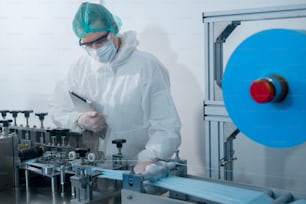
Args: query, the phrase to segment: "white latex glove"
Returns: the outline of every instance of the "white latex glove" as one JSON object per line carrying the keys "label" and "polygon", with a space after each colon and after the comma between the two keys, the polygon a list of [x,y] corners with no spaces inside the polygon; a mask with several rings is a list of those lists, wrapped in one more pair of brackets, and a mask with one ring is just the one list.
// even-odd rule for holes
{"label": "white latex glove", "polygon": [[146,169],[147,166],[153,163],[151,162],[153,161],[138,161],[134,168],[134,170],[135,174],[144,173]]}
{"label": "white latex glove", "polygon": [[[160,162],[156,162],[153,160],[149,161],[138,161],[134,168],[135,175],[136,174],[141,174],[145,177],[144,178],[149,180],[150,181],[154,182],[164,177],[166,177],[168,176],[170,171],[166,163],[164,162],[158,161]],[[156,187],[149,185],[144,185],[144,188],[145,192],[152,194],[160,195],[167,192],[167,189],[161,189],[163,188]]]}
{"label": "white latex glove", "polygon": [[82,114],[79,118],[77,122],[78,124],[81,128],[95,132],[99,132],[103,130],[107,125],[106,126],[106,122],[102,114],[94,111],[90,111]]}

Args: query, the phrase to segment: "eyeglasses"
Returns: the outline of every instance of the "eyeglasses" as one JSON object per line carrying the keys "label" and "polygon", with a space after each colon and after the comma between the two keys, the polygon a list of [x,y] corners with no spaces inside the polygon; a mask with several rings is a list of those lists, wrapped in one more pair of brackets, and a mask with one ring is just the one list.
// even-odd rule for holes
{"label": "eyeglasses", "polygon": [[79,43],[79,45],[84,47],[88,47],[90,48],[94,46],[94,45],[98,45],[103,43],[107,41],[108,39],[107,40],[109,33],[108,31],[106,34],[93,41],[89,42],[82,42],[80,38]]}

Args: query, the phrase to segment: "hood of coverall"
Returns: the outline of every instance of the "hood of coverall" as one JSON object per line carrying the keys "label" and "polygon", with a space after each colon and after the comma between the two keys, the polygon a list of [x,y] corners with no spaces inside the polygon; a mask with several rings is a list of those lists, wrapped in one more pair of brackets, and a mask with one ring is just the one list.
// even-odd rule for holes
{"label": "hood of coverall", "polygon": [[139,43],[137,39],[137,35],[135,31],[129,31],[122,34],[118,34],[118,37],[121,38],[121,45],[116,56],[112,62],[111,65],[112,63],[113,68],[125,63],[126,59],[135,51]]}

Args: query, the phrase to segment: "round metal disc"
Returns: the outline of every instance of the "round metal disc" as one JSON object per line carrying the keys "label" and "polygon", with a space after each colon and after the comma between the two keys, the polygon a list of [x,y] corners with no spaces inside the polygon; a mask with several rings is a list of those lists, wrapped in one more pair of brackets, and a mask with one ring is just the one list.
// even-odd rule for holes
{"label": "round metal disc", "polygon": [[[306,36],[305,32],[286,29],[269,29],[257,33],[249,37],[240,44],[234,51],[230,57],[225,69],[222,80],[222,88],[224,101],[226,109],[234,124],[248,137],[261,144],[273,147],[288,147],[303,143],[306,139]],[[258,103],[250,96],[250,85],[256,79],[268,76],[270,74],[276,74],[281,76],[286,80],[289,89],[285,98],[279,102]]]}

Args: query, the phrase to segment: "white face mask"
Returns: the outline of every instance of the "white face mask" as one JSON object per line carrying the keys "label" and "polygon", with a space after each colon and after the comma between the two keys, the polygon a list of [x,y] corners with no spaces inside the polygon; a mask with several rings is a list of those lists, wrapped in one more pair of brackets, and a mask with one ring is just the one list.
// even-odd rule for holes
{"label": "white face mask", "polygon": [[88,53],[89,55],[102,63],[104,63],[111,62],[114,58],[116,54],[116,49],[114,44],[112,40],[109,40],[106,44],[101,47],[96,49],[92,49],[88,50]]}

